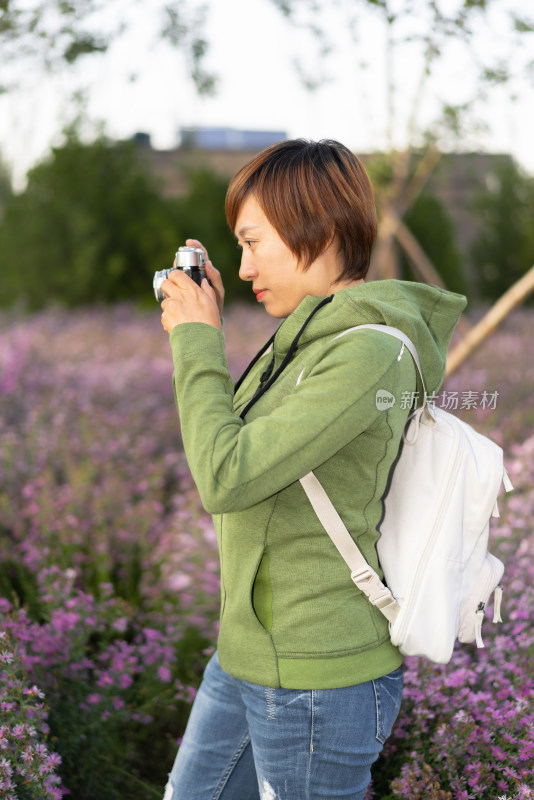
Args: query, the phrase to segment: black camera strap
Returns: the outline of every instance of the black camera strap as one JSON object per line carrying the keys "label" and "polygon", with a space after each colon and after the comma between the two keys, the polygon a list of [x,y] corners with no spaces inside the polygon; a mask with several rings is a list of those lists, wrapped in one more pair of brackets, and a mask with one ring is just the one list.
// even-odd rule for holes
{"label": "black camera strap", "polygon": [[274,342],[277,330],[275,332],[255,356],[252,360],[248,365],[242,374],[236,382],[234,386],[234,394],[238,390],[241,385],[251,370],[257,362]]}
{"label": "black camera strap", "polygon": [[[240,418],[244,419],[246,415],[263,394],[272,386],[289,363],[298,345],[299,339],[311,320],[318,311],[333,300],[334,294],[320,301],[309,315],[293,340],[285,356],[277,370],[272,374],[274,366],[274,353],[269,365],[260,378],[260,383],[251,399],[240,414]],[[254,358],[238,381],[235,386],[235,390],[237,390],[254,365],[274,342],[278,329]]]}

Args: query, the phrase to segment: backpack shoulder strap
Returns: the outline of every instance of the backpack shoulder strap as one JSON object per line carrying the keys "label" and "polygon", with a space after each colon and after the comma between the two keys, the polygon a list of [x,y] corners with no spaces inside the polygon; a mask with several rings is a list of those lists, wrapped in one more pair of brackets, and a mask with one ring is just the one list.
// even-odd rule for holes
{"label": "backpack shoulder strap", "polygon": [[390,623],[394,623],[400,611],[400,607],[388,588],[383,584],[375,570],[370,566],[354,541],[323,487],[313,472],[309,472],[300,482],[318,518],[343,558],[351,570],[351,578],[356,585],[384,615]]}

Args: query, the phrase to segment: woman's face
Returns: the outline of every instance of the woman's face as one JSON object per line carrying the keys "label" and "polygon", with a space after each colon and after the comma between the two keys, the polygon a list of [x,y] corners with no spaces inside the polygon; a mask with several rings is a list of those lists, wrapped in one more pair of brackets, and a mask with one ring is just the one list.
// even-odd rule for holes
{"label": "woman's face", "polygon": [[252,289],[257,299],[271,316],[279,318],[288,316],[307,295],[318,296],[326,296],[332,292],[332,286],[341,270],[332,244],[305,272],[299,268],[297,258],[282,240],[267,218],[254,196],[250,195],[243,202],[236,223],[235,234],[242,249],[242,256],[239,276],[243,280],[252,282]]}

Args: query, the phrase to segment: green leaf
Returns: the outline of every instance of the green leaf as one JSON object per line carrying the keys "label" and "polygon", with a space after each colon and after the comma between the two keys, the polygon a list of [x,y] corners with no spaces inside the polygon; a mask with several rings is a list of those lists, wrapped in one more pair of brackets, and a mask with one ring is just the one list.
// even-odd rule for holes
{"label": "green leaf", "polygon": [[291,17],[293,13],[293,9],[292,5],[284,0],[273,0],[274,3],[284,16]]}
{"label": "green leaf", "polygon": [[483,70],[482,75],[482,79],[494,85],[503,85],[511,78],[507,68],[503,63],[492,68],[490,67]]}
{"label": "green leaf", "polygon": [[472,9],[477,8],[485,12],[489,4],[490,0],[464,0],[464,8],[468,10]]}
{"label": "green leaf", "polygon": [[512,16],[514,30],[520,33],[530,33],[534,32],[534,21],[525,19],[526,18],[520,18],[516,16]]}
{"label": "green leaf", "polygon": [[97,52],[105,52],[108,46],[106,42],[101,39],[100,40],[88,34],[82,34],[76,38],[68,45],[63,54],[63,57],[67,63],[72,64],[81,56],[91,54]]}

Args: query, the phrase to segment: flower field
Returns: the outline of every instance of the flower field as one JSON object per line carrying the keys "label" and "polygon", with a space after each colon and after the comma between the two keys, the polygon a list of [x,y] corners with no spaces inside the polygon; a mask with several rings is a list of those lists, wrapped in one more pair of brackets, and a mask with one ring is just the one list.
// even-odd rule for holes
{"label": "flower field", "polygon": [[[217,636],[218,570],[215,539],[210,518],[202,510],[184,458],[172,393],[170,349],[156,309],[144,312],[125,306],[79,311],[50,310],[28,317],[2,314],[0,324],[0,800],[47,800],[66,796],[78,800],[159,799],[203,668]],[[531,529],[534,494],[534,366],[531,354],[532,311],[519,311],[445,384],[446,398],[458,398],[458,414],[502,445],[515,491],[500,502],[502,516],[494,528],[492,550],[506,562],[503,625],[484,624],[485,650],[462,645],[449,665],[440,668],[409,658],[404,705],[396,729],[375,769],[369,797],[375,800],[513,800],[534,797],[534,540]],[[260,309],[236,306],[227,313],[225,328],[231,370],[236,377],[275,326]]]}

